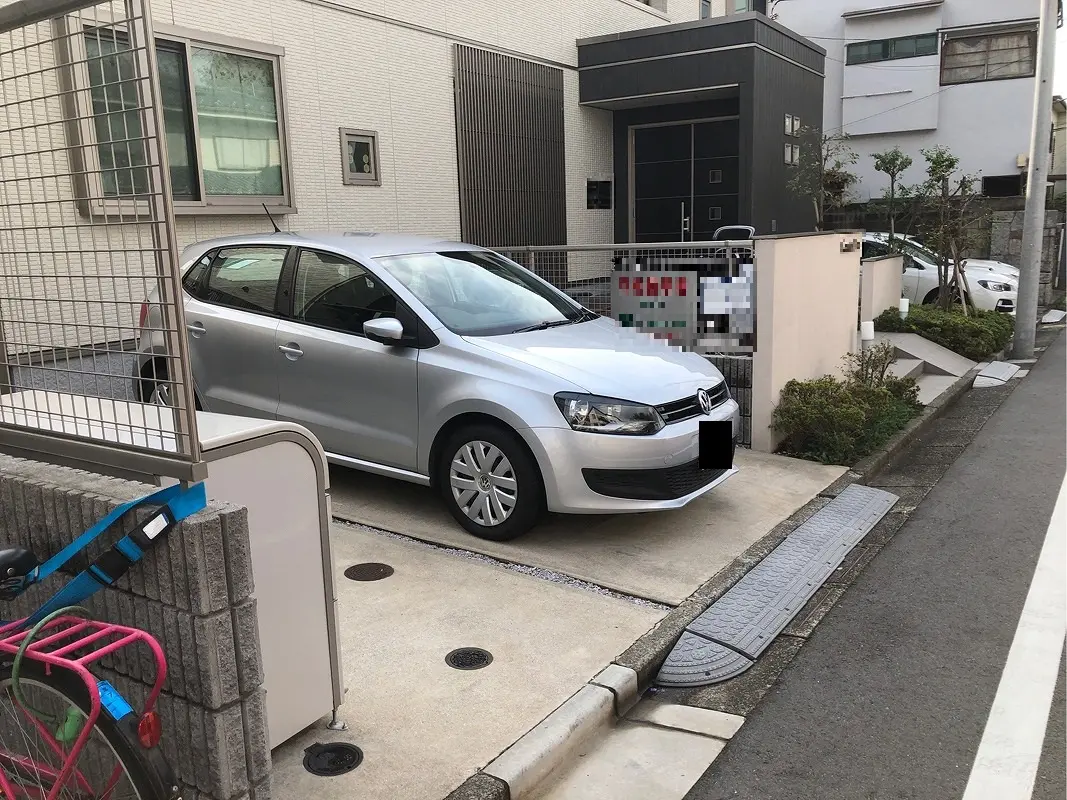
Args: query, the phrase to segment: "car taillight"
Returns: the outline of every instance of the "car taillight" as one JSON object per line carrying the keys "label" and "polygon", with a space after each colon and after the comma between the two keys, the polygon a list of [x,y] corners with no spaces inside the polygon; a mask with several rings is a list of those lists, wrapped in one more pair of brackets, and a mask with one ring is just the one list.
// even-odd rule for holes
{"label": "car taillight", "polygon": [[139,740],[142,746],[147,749],[154,747],[160,742],[162,730],[160,716],[154,711],[149,711],[144,714],[139,721],[137,731]]}
{"label": "car taillight", "polygon": [[148,316],[149,306],[147,302],[142,303],[140,310],[139,321],[138,328],[144,328],[147,317]]}

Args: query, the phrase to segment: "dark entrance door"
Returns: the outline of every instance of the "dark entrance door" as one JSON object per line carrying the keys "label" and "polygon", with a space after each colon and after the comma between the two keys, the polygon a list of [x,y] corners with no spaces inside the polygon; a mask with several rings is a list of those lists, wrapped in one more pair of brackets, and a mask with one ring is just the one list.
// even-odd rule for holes
{"label": "dark entrance door", "polygon": [[710,240],[715,230],[724,225],[738,224],[739,152],[738,120],[733,119],[640,127],[633,129],[631,152],[633,171],[632,241],[639,242]]}

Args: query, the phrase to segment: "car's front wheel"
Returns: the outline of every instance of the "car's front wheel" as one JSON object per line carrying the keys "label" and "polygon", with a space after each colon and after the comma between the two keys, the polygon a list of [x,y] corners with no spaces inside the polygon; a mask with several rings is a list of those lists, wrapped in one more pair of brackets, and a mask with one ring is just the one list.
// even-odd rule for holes
{"label": "car's front wheel", "polygon": [[480,538],[498,541],[510,540],[526,532],[536,524],[544,504],[544,493],[540,472],[536,462],[517,435],[505,428],[487,424],[474,424],[463,427],[452,434],[444,444],[438,466],[437,483],[445,503],[452,515],[467,531]]}

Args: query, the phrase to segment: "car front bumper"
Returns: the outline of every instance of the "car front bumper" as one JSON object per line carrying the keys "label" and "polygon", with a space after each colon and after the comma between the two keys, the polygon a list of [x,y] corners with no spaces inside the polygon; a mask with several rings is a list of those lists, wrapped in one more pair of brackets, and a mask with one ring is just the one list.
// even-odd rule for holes
{"label": "car front bumper", "polygon": [[704,421],[731,421],[734,443],[740,434],[740,417],[738,404],[732,399],[712,410],[711,414],[668,425],[654,436],[621,436],[577,432],[567,428],[530,428],[521,432],[536,457],[544,479],[547,507],[552,512],[580,514],[631,513],[680,508],[718,486],[735,474],[738,470],[700,470],[697,463],[699,451],[699,422]]}

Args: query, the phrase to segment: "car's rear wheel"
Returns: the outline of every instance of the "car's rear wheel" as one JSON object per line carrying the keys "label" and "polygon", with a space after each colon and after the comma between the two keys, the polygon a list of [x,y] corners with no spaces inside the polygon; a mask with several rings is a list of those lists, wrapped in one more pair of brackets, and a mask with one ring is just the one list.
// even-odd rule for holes
{"label": "car's rear wheel", "polygon": [[540,472],[535,460],[517,435],[501,426],[481,423],[465,426],[449,436],[442,449],[437,469],[437,484],[450,513],[467,531],[480,538],[498,541],[510,540],[525,533],[536,524],[544,503],[544,491]]}
{"label": "car's rear wheel", "polygon": [[[172,384],[169,379],[166,361],[162,359],[155,359],[150,361],[142,368],[141,377],[137,384],[138,400],[142,403],[165,406],[174,406],[174,400],[172,393]],[[194,393],[195,410],[203,410],[199,398]]]}

